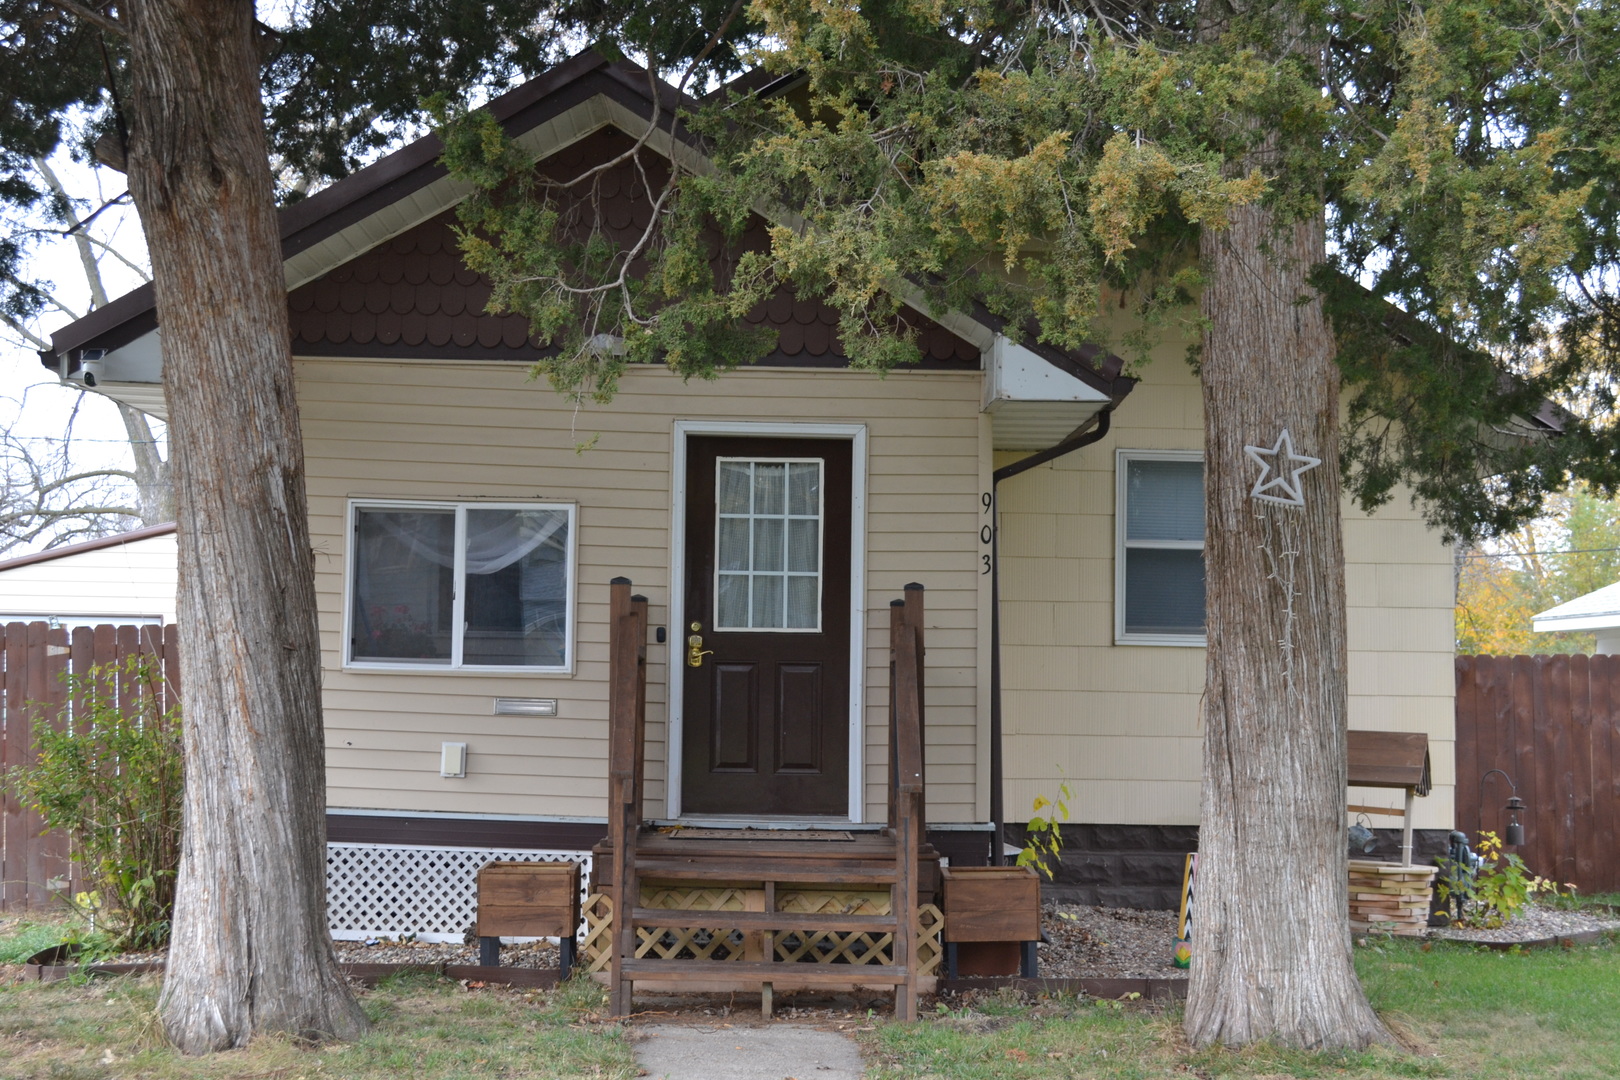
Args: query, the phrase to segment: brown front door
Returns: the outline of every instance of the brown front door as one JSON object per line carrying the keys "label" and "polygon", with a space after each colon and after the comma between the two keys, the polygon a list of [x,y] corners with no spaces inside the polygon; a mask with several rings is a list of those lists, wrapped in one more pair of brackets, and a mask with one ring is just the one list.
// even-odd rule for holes
{"label": "brown front door", "polygon": [[[849,441],[824,439],[693,437],[688,440],[685,611],[680,662],[685,663],[682,814],[846,816],[848,812],[852,450]],[[701,638],[700,667],[687,664],[694,638]]]}

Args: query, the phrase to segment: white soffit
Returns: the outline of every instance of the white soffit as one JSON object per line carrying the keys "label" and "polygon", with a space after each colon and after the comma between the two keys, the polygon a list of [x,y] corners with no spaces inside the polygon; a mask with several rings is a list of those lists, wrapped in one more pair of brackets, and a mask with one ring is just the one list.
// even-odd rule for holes
{"label": "white soffit", "polygon": [[998,333],[985,357],[982,410],[992,416],[993,447],[1002,450],[1040,450],[1053,446],[1099,412],[1110,401],[1108,395],[1060,369],[1027,348]]}
{"label": "white soffit", "polygon": [[108,352],[96,363],[97,383],[93,390],[155,417],[166,420],[166,407],[162,385],[162,358],[160,332],[154,329],[126,344]]}
{"label": "white soffit", "polygon": [[1533,629],[1538,632],[1601,630],[1620,628],[1620,581],[1535,615],[1533,619]]}

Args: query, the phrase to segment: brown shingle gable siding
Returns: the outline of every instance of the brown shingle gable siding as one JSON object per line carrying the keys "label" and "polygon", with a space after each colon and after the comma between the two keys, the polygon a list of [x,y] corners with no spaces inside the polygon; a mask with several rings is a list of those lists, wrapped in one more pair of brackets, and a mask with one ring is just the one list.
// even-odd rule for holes
{"label": "brown shingle gable siding", "polygon": [[[516,315],[491,315],[485,310],[491,292],[488,281],[464,266],[453,229],[455,213],[449,210],[364,253],[288,295],[294,352],[306,356],[372,356],[409,358],[534,360],[548,351],[530,339],[528,320]],[[777,330],[778,348],[759,362],[766,365],[844,367],[848,361],[837,331],[838,313],[818,300],[799,299],[783,288],[747,315],[750,324]],[[652,204],[636,169],[628,163],[599,176],[595,195],[611,238],[621,244],[633,243],[651,220]],[[925,368],[973,370],[980,364],[977,348],[929,319],[908,309],[900,316],[903,325],[915,332]],[[555,180],[568,180],[593,162],[606,160],[631,146],[628,135],[605,129],[546,159],[537,169]],[[744,234],[742,248],[763,247],[768,241],[762,220]],[[716,244],[715,271],[723,278],[728,261]]]}

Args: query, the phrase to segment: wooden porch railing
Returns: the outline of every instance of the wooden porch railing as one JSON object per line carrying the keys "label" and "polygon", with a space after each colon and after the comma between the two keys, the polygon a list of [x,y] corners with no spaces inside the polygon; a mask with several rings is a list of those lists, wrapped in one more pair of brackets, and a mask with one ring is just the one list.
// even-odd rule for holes
{"label": "wooden porch railing", "polygon": [[[609,965],[610,1009],[613,1015],[629,1015],[636,979],[667,981],[689,971],[694,982],[734,979],[760,987],[768,1013],[773,974],[790,974],[827,985],[844,978],[857,983],[886,982],[896,986],[896,1017],[914,1021],[917,1011],[916,920],[920,897],[919,857],[924,835],[924,699],[923,586],[913,584],[891,607],[890,785],[888,835],[893,841],[893,871],[887,869],[888,850],[876,864],[822,859],[819,866],[801,865],[796,857],[754,858],[732,864],[670,866],[667,854],[660,858],[655,837],[646,839],[645,858],[639,858],[644,774],[647,598],[631,595],[631,581],[616,577],[611,584],[609,723],[608,895],[613,909]],[[839,967],[774,963],[768,943],[764,962],[653,960],[637,957],[637,927],[699,926],[713,930],[717,913],[722,928],[809,933],[828,930],[892,934],[892,964]],[[764,880],[764,911],[710,913],[640,910],[640,866],[645,863],[651,879]],[[833,916],[775,911],[775,881],[886,884],[891,888],[889,916]],[[829,849],[821,842],[818,857]]]}
{"label": "wooden porch railing", "polygon": [[631,594],[631,582],[626,577],[613,578],[610,591],[609,772],[610,793],[608,822],[613,864],[610,893],[615,918],[612,931],[613,967],[610,991],[610,1007],[613,1015],[628,1015],[631,1008],[631,981],[623,975],[622,961],[635,955],[636,935],[633,921],[628,915],[637,905],[640,890],[636,872],[636,841],[642,822],[642,793],[644,785],[646,673],[647,597]]}
{"label": "wooden porch railing", "polygon": [[894,938],[894,963],[905,975],[896,992],[896,1018],[905,1022],[917,1019],[917,972],[913,953],[916,937],[915,920],[919,902],[918,859],[925,825],[924,816],[925,765],[923,743],[924,703],[924,680],[923,585],[907,584],[905,599],[891,603],[891,777],[889,801],[890,826],[896,841],[896,882],[893,888],[891,906],[899,922]]}

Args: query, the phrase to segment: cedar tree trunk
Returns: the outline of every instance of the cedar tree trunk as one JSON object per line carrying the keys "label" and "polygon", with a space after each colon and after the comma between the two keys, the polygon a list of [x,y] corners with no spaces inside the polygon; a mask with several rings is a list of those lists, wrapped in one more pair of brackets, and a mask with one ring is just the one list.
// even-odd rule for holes
{"label": "cedar tree trunk", "polygon": [[306,517],[303,458],[291,367],[281,253],[262,123],[252,4],[223,0],[133,0],[124,10],[131,41],[131,144],[129,181],[151,251],[162,339],[179,531],[179,608],[186,766],[183,842],[172,940],[161,1005],[166,1033],[182,1052],[198,1053],[240,1046],[262,1032],[286,1032],[313,1038],[354,1036],[366,1027],[363,1015],[339,974],[326,924],[323,742],[312,560]]}
{"label": "cedar tree trunk", "polygon": [[[1212,277],[1203,298],[1206,327],[1201,372],[1205,412],[1207,663],[1203,703],[1204,763],[1193,962],[1184,1029],[1194,1046],[1264,1040],[1311,1049],[1358,1048],[1389,1038],[1365,999],[1354,969],[1347,908],[1346,767],[1346,626],[1338,457],[1339,382],[1330,330],[1305,274],[1325,256],[1321,215],[1278,227],[1268,208],[1252,205],[1235,210],[1229,230],[1205,230],[1201,248]],[[1246,444],[1272,448],[1286,427],[1296,454],[1320,458],[1320,465],[1300,474],[1304,506],[1279,506],[1250,498],[1263,468],[1244,451]],[[1293,472],[1279,457],[1266,478]]]}

